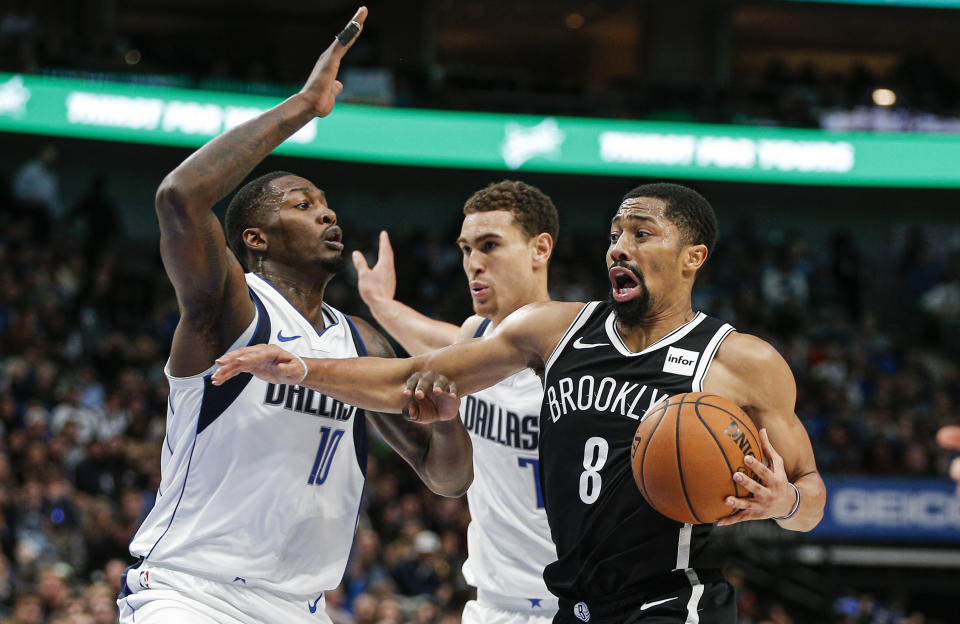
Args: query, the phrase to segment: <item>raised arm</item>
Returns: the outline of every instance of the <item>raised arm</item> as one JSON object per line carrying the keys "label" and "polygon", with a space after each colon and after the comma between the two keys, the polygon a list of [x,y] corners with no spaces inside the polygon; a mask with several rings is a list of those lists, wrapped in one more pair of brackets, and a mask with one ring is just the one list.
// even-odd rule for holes
{"label": "raised arm", "polygon": [[254,307],[248,295],[241,265],[227,247],[222,227],[212,210],[213,205],[229,193],[278,145],[314,118],[329,114],[343,86],[336,78],[341,60],[361,29],[368,12],[362,6],[347,27],[322,54],[301,91],[263,114],[222,134],[204,145],[164,178],[156,194],[156,206],[161,236],[161,253],[165,268],[176,290],[181,317],[171,348],[171,371],[176,377],[200,373],[240,335],[253,318]]}
{"label": "raised arm", "polygon": [[[390,414],[370,411],[367,415],[369,421],[380,434],[417,473],[426,485],[436,494],[455,497],[465,493],[473,478],[472,445],[468,434],[459,418],[438,421],[425,425],[416,424]],[[352,316],[372,356],[392,359],[395,355],[387,339],[361,319]],[[454,401],[452,409],[457,405]]]}
{"label": "raised arm", "polygon": [[818,471],[809,436],[795,413],[796,384],[788,365],[774,348],[766,342],[752,335],[733,333],[722,344],[704,382],[704,390],[725,396],[743,408],[761,431],[761,442],[764,453],[770,460],[770,467],[765,466],[748,457],[747,464],[758,476],[759,483],[740,473],[740,483],[754,495],[750,498],[731,498],[727,503],[742,511],[736,515],[722,520],[718,524],[725,525],[746,520],[772,518],[783,528],[799,531],[809,531],[819,523],[823,516],[826,499],[826,487]]}
{"label": "raised arm", "polygon": [[[300,359],[273,345],[259,345],[236,350],[216,360],[220,367],[213,375],[213,384],[221,384],[236,374],[247,372],[270,382],[296,384],[313,388],[346,403],[374,411],[398,413],[404,410],[411,401],[410,393],[404,393],[407,381],[414,373],[431,371],[455,381],[459,397],[493,385],[526,367],[540,369],[576,315],[584,307],[582,303],[544,302],[527,305],[507,317],[491,336],[456,344],[434,352],[408,359],[356,358],[342,359],[304,359],[302,365]],[[445,417],[455,418],[455,412]]]}
{"label": "raised arm", "polygon": [[455,325],[432,319],[395,299],[396,285],[396,276],[393,251],[388,234],[382,230],[379,239],[378,259],[372,269],[359,251],[353,251],[352,259],[358,274],[358,288],[360,295],[379,324],[413,356],[420,355],[453,344],[456,340],[459,328]]}

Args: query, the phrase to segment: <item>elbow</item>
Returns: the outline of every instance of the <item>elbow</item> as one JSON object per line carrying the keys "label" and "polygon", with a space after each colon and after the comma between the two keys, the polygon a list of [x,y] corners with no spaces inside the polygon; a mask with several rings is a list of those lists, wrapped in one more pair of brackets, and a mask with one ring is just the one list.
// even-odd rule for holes
{"label": "elbow", "polygon": [[431,487],[431,490],[438,495],[451,498],[458,498],[466,494],[473,480],[474,474],[472,460],[469,465],[451,475],[446,475],[447,478],[442,482],[434,482]]}
{"label": "elbow", "polygon": [[155,206],[158,214],[171,213],[181,213],[185,211],[187,204],[187,200],[188,194],[185,190],[182,185],[178,184],[173,173],[166,176],[159,186],[155,196]]}

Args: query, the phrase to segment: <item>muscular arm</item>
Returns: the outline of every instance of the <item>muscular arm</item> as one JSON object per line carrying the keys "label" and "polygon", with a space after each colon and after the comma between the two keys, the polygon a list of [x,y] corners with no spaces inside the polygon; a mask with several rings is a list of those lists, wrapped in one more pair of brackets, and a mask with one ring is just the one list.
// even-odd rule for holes
{"label": "muscular arm", "polygon": [[376,263],[371,269],[361,253],[357,251],[353,252],[352,259],[358,274],[358,290],[362,298],[379,324],[413,356],[420,355],[449,345],[456,341],[458,330],[457,326],[430,318],[395,299],[396,287],[396,276],[393,251],[388,234],[382,230],[379,239],[378,258]]}
{"label": "muscular arm", "polygon": [[[473,478],[472,445],[468,434],[459,418],[436,422],[428,425],[416,424],[394,414],[386,414],[379,412],[368,412],[369,421],[380,434],[407,462],[433,492],[445,496],[457,497],[465,493]],[[382,335],[361,319],[353,317],[371,355],[380,358],[392,358],[396,355]]]}
{"label": "muscular arm", "polygon": [[217,359],[220,368],[213,376],[214,384],[220,384],[238,373],[249,372],[263,379],[277,383],[292,383],[317,389],[341,401],[367,409],[384,412],[401,412],[411,400],[403,394],[406,382],[414,373],[432,371],[456,382],[458,395],[463,396],[491,386],[525,367],[541,368],[583,304],[562,302],[545,302],[527,305],[506,318],[491,336],[453,345],[415,358],[403,359],[362,358],[340,359],[305,359],[306,371],[294,357],[276,346],[260,345],[239,349]]}
{"label": "muscular arm", "polygon": [[[254,316],[254,307],[248,296],[241,265],[227,247],[223,230],[211,207],[235,188],[277,146],[315,117],[328,115],[342,86],[336,79],[340,61],[349,46],[336,41],[321,55],[302,91],[272,109],[208,142],[164,178],[156,194],[156,206],[161,236],[161,254],[165,268],[176,290],[181,317],[171,348],[171,371],[176,376],[192,375],[206,369],[242,332]],[[361,9],[353,19],[362,24],[367,10]]]}
{"label": "muscular arm", "polygon": [[[777,521],[784,528],[799,531],[809,531],[819,523],[823,516],[826,498],[826,487],[818,471],[809,436],[795,413],[796,385],[788,365],[772,346],[760,339],[747,334],[733,333],[724,341],[705,379],[703,390],[727,397],[742,407],[759,428],[766,429],[771,448],[783,459],[781,468],[774,462],[763,485],[767,491],[754,492],[754,501],[739,514],[745,519],[788,515],[796,502],[796,494],[786,481],[793,483],[801,493],[801,504],[793,518]],[[762,476],[763,471],[761,467],[757,472]]]}

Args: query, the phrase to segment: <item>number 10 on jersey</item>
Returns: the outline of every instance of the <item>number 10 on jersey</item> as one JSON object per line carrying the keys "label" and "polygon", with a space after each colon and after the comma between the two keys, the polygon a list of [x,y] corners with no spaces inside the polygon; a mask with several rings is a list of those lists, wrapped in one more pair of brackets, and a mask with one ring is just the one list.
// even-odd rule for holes
{"label": "number 10 on jersey", "polygon": [[329,427],[323,427],[321,430],[321,438],[315,460],[309,475],[308,481],[308,485],[322,485],[325,481],[328,475],[333,458],[337,450],[340,441],[345,431],[339,429],[333,430]]}

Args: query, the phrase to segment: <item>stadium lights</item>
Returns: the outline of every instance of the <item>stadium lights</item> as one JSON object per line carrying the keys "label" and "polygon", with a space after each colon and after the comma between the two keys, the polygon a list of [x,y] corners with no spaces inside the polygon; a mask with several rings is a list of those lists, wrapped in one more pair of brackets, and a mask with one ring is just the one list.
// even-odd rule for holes
{"label": "stadium lights", "polygon": [[896,95],[894,91],[886,88],[877,88],[872,93],[872,99],[875,105],[885,107],[894,105],[896,102]]}

